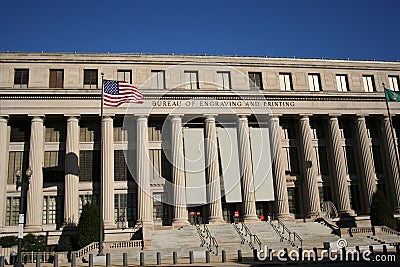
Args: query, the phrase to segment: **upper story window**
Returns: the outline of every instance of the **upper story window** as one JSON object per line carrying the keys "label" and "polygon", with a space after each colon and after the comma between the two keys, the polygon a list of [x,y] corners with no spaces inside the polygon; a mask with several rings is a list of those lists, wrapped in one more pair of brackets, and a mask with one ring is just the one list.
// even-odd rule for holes
{"label": "upper story window", "polygon": [[217,83],[218,89],[232,89],[231,84],[231,79],[230,72],[224,72],[220,71],[222,72],[217,72]]}
{"label": "upper story window", "polygon": [[84,88],[89,89],[97,89],[98,87],[98,70],[94,69],[88,69],[84,70]]}
{"label": "upper story window", "polygon": [[199,85],[198,72],[196,71],[184,71],[185,85],[185,89],[199,89]]}
{"label": "upper story window", "polygon": [[389,76],[389,89],[393,91],[399,91],[399,77],[397,76]]}
{"label": "upper story window", "polygon": [[289,91],[293,90],[292,82],[292,78],[290,73],[280,73],[279,75],[280,85],[280,89],[283,91]]}
{"label": "upper story window", "polygon": [[350,90],[349,89],[347,75],[341,74],[337,74],[336,77],[336,79],[338,91],[342,92],[346,92]]}
{"label": "upper story window", "polygon": [[250,90],[263,90],[262,77],[262,73],[260,72],[249,72],[248,75],[249,76]]}
{"label": "upper story window", "polygon": [[29,69],[15,69],[14,74],[14,88],[28,88],[29,74]]}
{"label": "upper story window", "polygon": [[60,69],[61,70],[57,70],[53,69],[55,70],[50,70],[49,83],[49,88],[63,88],[64,70]]}
{"label": "upper story window", "polygon": [[124,81],[128,83],[132,84],[132,71],[130,70],[118,70],[117,73],[117,77],[118,81]]}
{"label": "upper story window", "polygon": [[165,89],[165,72],[162,70],[152,70],[151,73],[152,74],[151,79],[151,88],[154,89]]}
{"label": "upper story window", "polygon": [[364,87],[365,92],[374,92],[376,91],[375,87],[374,78],[372,75],[364,75],[362,76]]}
{"label": "upper story window", "polygon": [[308,77],[309,81],[310,91],[322,91],[320,80],[320,75],[318,74],[309,74]]}

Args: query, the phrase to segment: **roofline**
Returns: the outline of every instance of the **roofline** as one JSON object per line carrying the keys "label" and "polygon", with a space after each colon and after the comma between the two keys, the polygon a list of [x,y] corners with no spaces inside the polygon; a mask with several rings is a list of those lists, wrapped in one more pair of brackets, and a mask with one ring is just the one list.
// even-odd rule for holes
{"label": "roofline", "polygon": [[395,61],[387,60],[382,60],[368,59],[364,60],[358,59],[322,58],[315,58],[287,57],[277,57],[265,55],[266,56],[248,55],[224,55],[202,54],[195,54],[159,53],[147,53],[115,52],[47,52],[31,52],[9,51],[0,51],[0,55],[9,55],[13,54],[18,55],[29,55],[58,56],[66,55],[89,56],[98,56],[102,57],[107,56],[140,56],[159,57],[182,58],[196,58],[203,59],[207,58],[214,59],[252,59],[252,60],[256,59],[281,60],[291,60],[300,62],[315,61],[323,62],[364,63],[400,63],[400,60]]}

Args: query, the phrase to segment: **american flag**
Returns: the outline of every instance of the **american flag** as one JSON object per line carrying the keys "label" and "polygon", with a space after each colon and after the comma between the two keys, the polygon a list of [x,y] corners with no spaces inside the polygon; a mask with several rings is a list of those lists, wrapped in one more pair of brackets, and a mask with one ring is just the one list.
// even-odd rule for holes
{"label": "american flag", "polygon": [[133,102],[137,102],[141,103],[143,96],[139,90],[134,86],[124,81],[104,80],[103,85],[104,94],[103,92],[104,105],[112,107],[117,107],[123,103]]}

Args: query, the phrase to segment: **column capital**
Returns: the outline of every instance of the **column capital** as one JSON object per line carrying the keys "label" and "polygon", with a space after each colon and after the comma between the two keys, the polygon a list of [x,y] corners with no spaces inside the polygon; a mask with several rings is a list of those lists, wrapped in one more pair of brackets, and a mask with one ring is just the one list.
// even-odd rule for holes
{"label": "column capital", "polygon": [[44,121],[44,117],[46,116],[42,115],[44,116],[29,116],[31,117],[31,121],[34,122],[42,122]]}
{"label": "column capital", "polygon": [[147,120],[148,119],[148,115],[144,114],[136,114],[134,115],[138,121],[141,120]]}
{"label": "column capital", "polygon": [[206,123],[212,121],[216,122],[215,121],[215,117],[218,115],[212,114],[203,114],[204,117],[205,115],[205,121]]}
{"label": "column capital", "polygon": [[108,115],[104,116],[103,117],[103,121],[111,121],[109,120],[113,121],[113,117]]}
{"label": "column capital", "polygon": [[329,119],[329,121],[338,121],[338,116],[331,116],[330,114]]}
{"label": "column capital", "polygon": [[309,117],[313,116],[313,114],[307,113],[300,113],[299,116],[300,119],[309,119]]}
{"label": "column capital", "polygon": [[80,117],[81,116],[77,115],[79,116],[69,115],[64,117],[68,118],[67,119],[67,123],[69,121],[79,121]]}
{"label": "column capital", "polygon": [[330,118],[337,118],[343,115],[340,113],[329,113],[328,115],[330,120]]}
{"label": "column capital", "polygon": [[241,114],[239,115],[238,113],[238,121],[248,121],[248,116],[250,115],[246,114]]}
{"label": "column capital", "polygon": [[0,123],[7,123],[9,119],[10,118],[6,115],[4,116],[0,116]]}
{"label": "column capital", "polygon": [[182,117],[185,115],[183,114],[171,114],[167,117],[171,120],[175,119],[179,119],[182,120]]}

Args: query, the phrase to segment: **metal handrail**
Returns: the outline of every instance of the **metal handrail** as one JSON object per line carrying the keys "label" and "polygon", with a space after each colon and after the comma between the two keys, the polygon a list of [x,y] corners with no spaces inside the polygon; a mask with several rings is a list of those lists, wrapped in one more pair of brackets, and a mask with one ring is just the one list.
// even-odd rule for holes
{"label": "metal handrail", "polygon": [[[213,237],[207,226],[208,225],[203,224],[203,231],[201,228],[200,224],[196,224],[195,226],[202,242],[200,246],[200,247],[204,247],[202,246],[206,245],[208,250],[216,255],[218,255],[218,243],[215,237]],[[215,248],[215,252],[214,253],[213,248]]]}
{"label": "metal handrail", "polygon": [[240,229],[235,222],[233,225],[236,231],[239,235],[239,236],[241,239],[241,244],[244,244],[246,240],[245,239],[243,236],[243,235]]}
{"label": "metal handrail", "polygon": [[246,240],[245,239],[244,237],[249,236],[249,240],[248,242],[251,249],[255,249],[254,243],[257,243],[259,249],[261,250],[262,244],[260,240],[256,234],[252,233],[250,229],[248,227],[244,222],[241,222],[241,229],[240,233],[242,236],[242,240]]}

